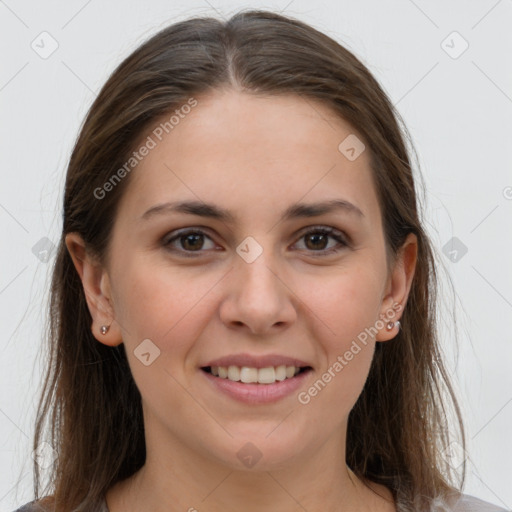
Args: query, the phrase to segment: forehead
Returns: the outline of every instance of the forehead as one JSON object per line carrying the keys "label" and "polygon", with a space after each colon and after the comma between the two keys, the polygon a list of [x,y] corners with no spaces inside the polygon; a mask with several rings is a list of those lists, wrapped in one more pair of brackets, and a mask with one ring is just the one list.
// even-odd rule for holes
{"label": "forehead", "polygon": [[[155,204],[184,198],[217,203],[251,216],[251,208],[257,208],[258,213],[275,211],[278,205],[285,207],[291,202],[337,198],[343,198],[360,205],[372,216],[379,215],[370,167],[370,153],[365,150],[355,159],[349,159],[339,144],[346,140],[362,142],[362,138],[353,127],[320,102],[296,95],[260,96],[228,90],[222,90],[196,98],[197,105],[180,116],[174,116],[172,127],[168,122],[172,113],[159,118],[144,136],[143,142],[151,138],[154,146],[131,173],[130,183],[121,202],[127,218],[134,220]],[[161,126],[167,126],[168,134]]]}

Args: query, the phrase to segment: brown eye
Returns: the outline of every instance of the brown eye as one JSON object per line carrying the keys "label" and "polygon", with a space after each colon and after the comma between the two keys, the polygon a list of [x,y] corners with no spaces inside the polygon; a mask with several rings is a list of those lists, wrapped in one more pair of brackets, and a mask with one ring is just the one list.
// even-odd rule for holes
{"label": "brown eye", "polygon": [[[336,252],[349,245],[341,232],[329,227],[320,227],[311,229],[305,233],[302,234],[300,239],[305,241],[305,247],[308,252],[316,252],[321,253],[319,256]],[[329,247],[329,240],[331,239],[338,243]]]}
{"label": "brown eye", "polygon": [[305,235],[306,245],[308,249],[318,250],[324,250],[328,242],[329,236],[324,234],[313,233]]}
{"label": "brown eye", "polygon": [[201,249],[204,243],[204,235],[200,234],[190,234],[182,236],[178,239],[180,242],[182,247],[186,250],[194,250]]}
{"label": "brown eye", "polygon": [[179,232],[174,236],[170,238],[166,238],[162,241],[162,245],[167,249],[171,251],[181,253],[187,256],[191,253],[201,253],[205,247],[205,239],[210,240],[211,246],[205,248],[208,249],[213,249],[215,245],[209,236],[201,230],[195,229],[193,230],[188,230]]}

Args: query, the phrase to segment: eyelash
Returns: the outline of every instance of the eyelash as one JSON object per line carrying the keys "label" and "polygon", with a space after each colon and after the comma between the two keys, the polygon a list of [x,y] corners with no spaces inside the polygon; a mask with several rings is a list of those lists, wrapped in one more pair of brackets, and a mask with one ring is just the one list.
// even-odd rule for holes
{"label": "eyelash", "polygon": [[[342,249],[349,246],[346,237],[339,231],[327,226],[315,226],[300,235],[299,240],[309,235],[314,234],[328,235],[339,243],[342,247],[336,247],[317,251],[311,250],[307,252],[316,253],[315,257],[320,256],[320,257],[339,252]],[[164,237],[162,244],[166,249],[172,252],[178,252],[187,257],[198,257],[205,250],[189,251],[182,249],[178,249],[170,247],[171,243],[184,237],[191,234],[202,235],[211,239],[211,237],[206,232],[199,228],[186,228],[171,238]]]}

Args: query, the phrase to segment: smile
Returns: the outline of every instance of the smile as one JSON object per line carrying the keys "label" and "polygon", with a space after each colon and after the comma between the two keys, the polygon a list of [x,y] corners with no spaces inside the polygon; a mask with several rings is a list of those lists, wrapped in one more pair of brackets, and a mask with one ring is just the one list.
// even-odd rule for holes
{"label": "smile", "polygon": [[304,381],[312,371],[311,367],[280,366],[260,368],[231,366],[225,367],[221,366],[201,367],[202,373],[214,387],[218,391],[242,402],[253,404],[274,402],[291,394],[296,391],[302,386]]}
{"label": "smile", "polygon": [[247,366],[240,367],[233,365],[228,366],[214,366],[202,368],[213,375],[236,382],[249,383],[270,384],[292,378],[302,371],[306,371],[309,367],[299,367],[282,365],[275,367],[270,366],[263,368],[245,367]]}

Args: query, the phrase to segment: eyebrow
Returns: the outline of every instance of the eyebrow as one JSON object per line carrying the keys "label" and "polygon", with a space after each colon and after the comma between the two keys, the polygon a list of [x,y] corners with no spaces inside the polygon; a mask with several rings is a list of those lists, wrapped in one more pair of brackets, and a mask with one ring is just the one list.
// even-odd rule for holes
{"label": "eyebrow", "polygon": [[[199,201],[190,200],[192,201],[168,202],[156,205],[147,210],[139,219],[139,221],[146,221],[158,215],[173,213],[182,213],[205,217],[233,224],[235,221],[235,217],[232,212],[219,206]],[[332,212],[336,210],[341,210],[359,217],[364,217],[363,212],[355,205],[343,199],[335,199],[326,201],[306,204],[307,203],[297,203],[292,205],[285,210],[282,215],[280,221],[290,220],[296,218],[306,218],[318,216]]]}

